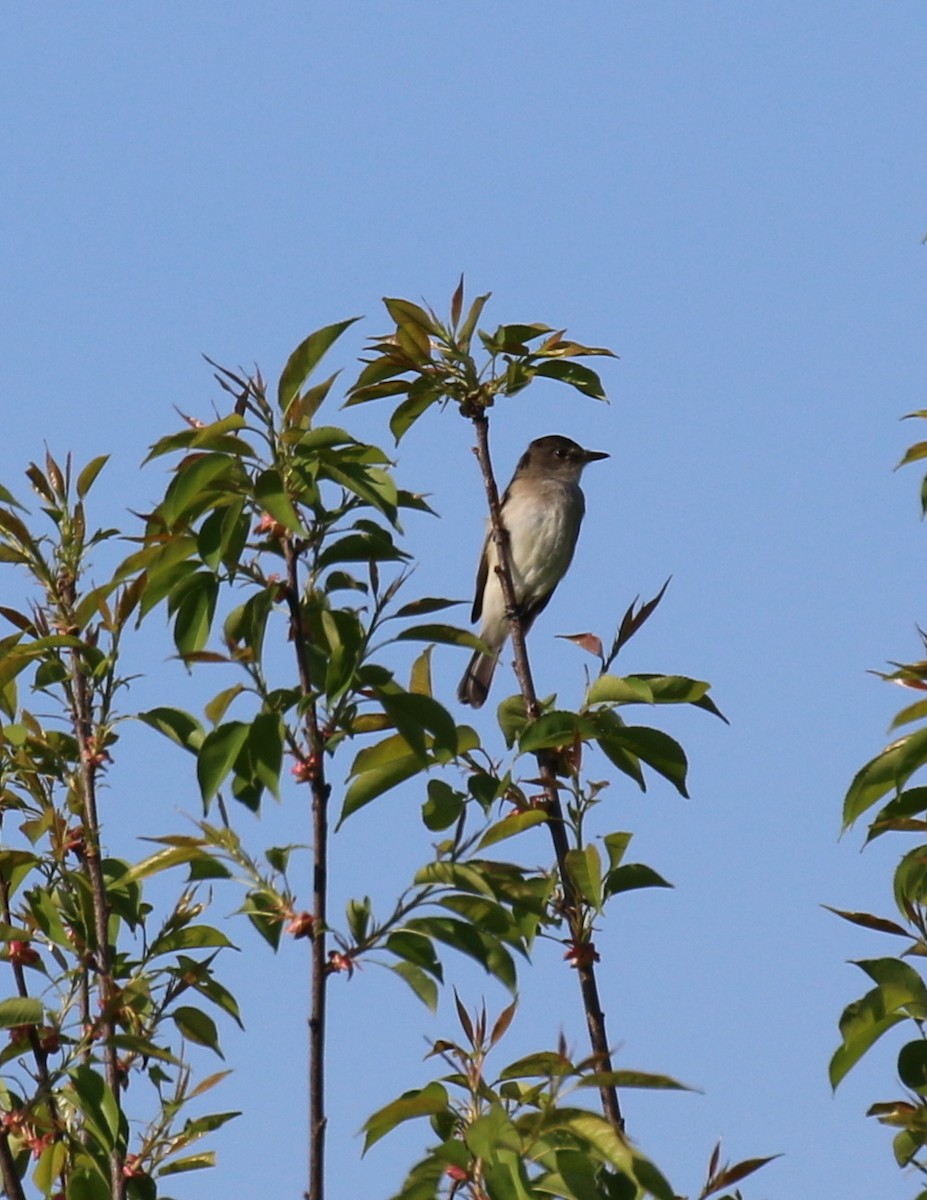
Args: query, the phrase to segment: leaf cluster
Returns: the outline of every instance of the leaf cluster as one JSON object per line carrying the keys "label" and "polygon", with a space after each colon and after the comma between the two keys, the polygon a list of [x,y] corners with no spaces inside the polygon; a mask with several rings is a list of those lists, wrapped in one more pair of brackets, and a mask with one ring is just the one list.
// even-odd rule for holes
{"label": "leaf cluster", "polygon": [[[906,1090],[899,1098],[873,1103],[867,1113],[895,1131],[892,1147],[897,1164],[927,1174],[927,1044],[924,1033],[927,1016],[927,986],[920,964],[927,952],[927,787],[911,782],[927,764],[927,700],[912,700],[897,713],[890,728],[899,735],[855,774],[842,805],[844,831],[869,814],[866,844],[887,834],[900,834],[916,842],[902,856],[894,872],[892,891],[895,910],[894,917],[834,908],[829,910],[855,925],[888,936],[901,948],[895,955],[856,961],[872,986],[861,997],[847,1005],[839,1020],[841,1041],[830,1062],[830,1078],[834,1088],[883,1035],[898,1025],[908,1025],[910,1038],[901,1046],[897,1058],[897,1082]],[[920,659],[907,663],[892,663],[892,671],[876,672],[883,680],[919,694],[927,690],[927,661]],[[898,466],[924,459],[923,442],[910,447]],[[927,636],[921,631],[922,651],[927,654]],[[917,1200],[927,1200],[927,1189],[920,1191]],[[927,504],[927,483],[920,497]],[[924,419],[923,412],[910,415]]]}

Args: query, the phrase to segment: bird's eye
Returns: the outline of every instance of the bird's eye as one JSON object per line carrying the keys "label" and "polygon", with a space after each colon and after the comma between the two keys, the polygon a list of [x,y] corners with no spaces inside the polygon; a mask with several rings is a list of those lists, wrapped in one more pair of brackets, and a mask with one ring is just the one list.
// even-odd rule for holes
{"label": "bird's eye", "polygon": [[566,451],[563,447],[558,447],[555,452],[557,457],[561,459],[566,458]]}

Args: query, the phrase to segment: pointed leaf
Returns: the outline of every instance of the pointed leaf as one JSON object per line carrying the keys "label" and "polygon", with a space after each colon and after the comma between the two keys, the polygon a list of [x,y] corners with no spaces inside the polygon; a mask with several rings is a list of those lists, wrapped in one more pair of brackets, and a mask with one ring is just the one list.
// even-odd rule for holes
{"label": "pointed leaf", "polygon": [[343,333],[360,318],[355,317],[320,329],[310,334],[292,353],[280,377],[278,385],[278,403],[281,410],[285,412],[307,379],[326,352]]}
{"label": "pointed leaf", "polygon": [[364,1153],[377,1141],[399,1124],[409,1120],[440,1113],[447,1109],[449,1101],[446,1089],[440,1083],[432,1082],[422,1089],[407,1092],[373,1114],[365,1123],[363,1127],[365,1134]]}

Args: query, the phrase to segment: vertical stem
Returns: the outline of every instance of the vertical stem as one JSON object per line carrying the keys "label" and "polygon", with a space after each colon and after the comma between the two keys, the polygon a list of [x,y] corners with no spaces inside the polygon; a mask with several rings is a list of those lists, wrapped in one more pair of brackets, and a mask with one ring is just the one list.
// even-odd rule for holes
{"label": "vertical stem", "polygon": [[1,1132],[0,1137],[0,1177],[3,1187],[3,1195],[10,1200],[25,1200],[25,1195],[16,1171],[15,1163],[6,1132]]}
{"label": "vertical stem", "polygon": [[301,608],[297,550],[290,535],[282,539],[287,577],[287,599],[301,693],[308,701],[305,716],[305,729],[313,766],[310,778],[313,838],[313,898],[314,934],[311,940],[311,966],[309,1042],[309,1187],[306,1200],[324,1200],[324,1162],[326,1122],[325,1107],[325,1061],[326,1005],[328,970],[326,950],[328,802],[330,793],[324,774],[324,742],[320,733],[315,703],[310,699],[312,690],[308,663],[306,637]]}
{"label": "vertical stem", "polygon": [[[49,1086],[48,1055],[42,1048],[37,1030],[34,1026],[30,1026],[28,1035],[31,1050],[35,1064],[35,1075],[40,1084],[48,1106],[49,1113],[57,1131],[59,1117],[57,1101],[54,1093]],[[2,903],[3,920],[9,925],[13,923],[13,915],[10,904],[10,889],[8,880],[0,879],[0,899]],[[12,963],[17,992],[20,997],[27,997],[29,992],[22,964]]]}
{"label": "vertical stem", "polygon": [[[477,456],[482,472],[490,513],[492,536],[497,544],[498,560],[497,570],[508,616],[517,677],[528,716],[535,720],[540,713],[528,659],[523,625],[513,584],[509,551],[509,535],[502,521],[501,507],[490,458],[488,442],[488,420],[481,410],[473,418],[477,440]],[[539,752],[536,756],[547,800],[548,823],[560,877],[564,911],[574,943],[578,946],[583,940],[582,905],[567,868],[568,838],[556,777],[545,754]],[[613,1071],[604,1013],[601,1006],[593,960],[579,955],[576,966],[591,1046],[600,1072]],[[616,1087],[610,1085],[599,1087],[603,1113],[618,1131],[625,1130]]]}
{"label": "vertical stem", "polygon": [[[96,799],[96,782],[99,749],[94,738],[93,697],[79,649],[73,649],[70,655],[70,699],[71,719],[80,757],[79,767],[85,850],[84,863],[90,883],[92,899],[95,944],[93,960],[99,983],[102,1006],[100,1025],[103,1036],[103,1056],[106,1081],[118,1108],[120,1102],[121,1083],[115,1039],[116,1026],[113,1012],[117,993],[112,971],[112,959],[109,942],[109,923],[110,909],[101,859],[99,814]],[[67,628],[73,625],[73,611],[76,600],[76,580],[72,574],[63,571],[58,581],[59,598]],[[113,1200],[122,1200],[125,1194],[124,1159],[121,1149],[116,1146],[110,1156],[111,1186]]]}

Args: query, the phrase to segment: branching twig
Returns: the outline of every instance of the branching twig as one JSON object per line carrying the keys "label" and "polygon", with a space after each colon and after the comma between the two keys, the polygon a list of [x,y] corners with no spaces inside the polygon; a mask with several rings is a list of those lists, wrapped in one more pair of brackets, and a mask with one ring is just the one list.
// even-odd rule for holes
{"label": "branching twig", "polygon": [[[540,713],[527,655],[523,622],[513,584],[509,548],[509,535],[502,522],[501,507],[488,448],[488,421],[484,412],[480,411],[472,416],[477,438],[477,456],[481,469],[490,512],[491,534],[497,545],[498,561],[497,570],[508,615],[516,674],[529,718],[536,719]],[[542,752],[537,754],[540,777],[547,797],[548,822],[561,882],[564,909],[574,946],[587,940],[582,919],[582,905],[567,868],[569,845],[557,781],[546,754]],[[590,1040],[599,1071],[609,1072],[613,1070],[604,1016],[600,1002],[592,955],[577,955],[575,961]],[[624,1123],[616,1088],[602,1085],[600,1094],[604,1114],[619,1132],[624,1130]]]}

